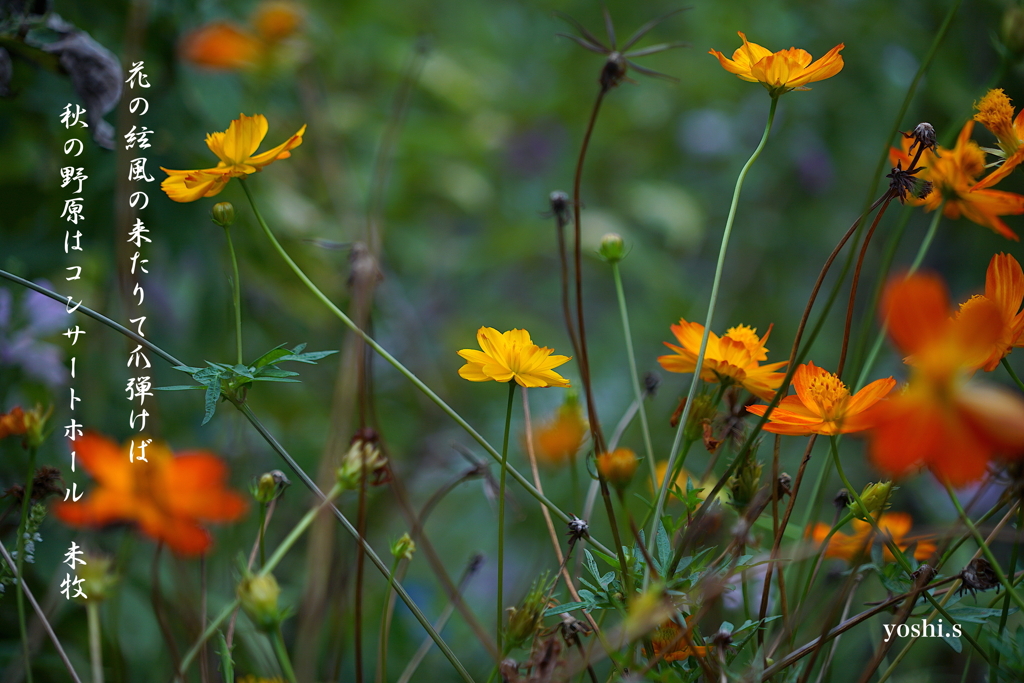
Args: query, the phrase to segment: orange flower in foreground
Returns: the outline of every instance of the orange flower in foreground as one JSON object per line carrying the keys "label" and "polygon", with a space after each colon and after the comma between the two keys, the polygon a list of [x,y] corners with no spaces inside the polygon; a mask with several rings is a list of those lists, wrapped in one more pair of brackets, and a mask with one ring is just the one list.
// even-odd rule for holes
{"label": "orange flower in foreground", "polygon": [[651,642],[656,656],[661,655],[666,648],[673,647],[664,655],[664,661],[669,662],[682,660],[692,656],[706,656],[709,649],[707,646],[687,646],[686,639],[680,637],[683,632],[682,628],[673,621],[667,621],[651,634]]}
{"label": "orange flower in foreground", "polygon": [[916,275],[889,283],[883,296],[881,309],[891,337],[913,367],[910,381],[902,392],[875,405],[864,418],[874,422],[868,433],[870,457],[879,469],[895,476],[905,476],[919,466],[927,466],[939,480],[958,486],[981,478],[993,456],[1016,458],[1024,452],[1024,402],[1018,396],[998,387],[967,382],[975,370],[987,361],[1005,326],[998,305],[983,297],[953,317],[946,288],[941,280],[934,276]]}
{"label": "orange flower in foreground", "polygon": [[[917,543],[914,553],[915,560],[928,560],[936,551],[937,545],[926,537],[907,537],[912,527],[912,516],[901,512],[882,513],[877,523],[881,531],[891,538],[901,551],[905,551],[913,542]],[[870,523],[856,518],[853,522],[854,532],[850,534],[835,532],[825,549],[825,557],[844,559],[850,562],[863,552],[867,552],[866,544],[874,533]],[[820,522],[808,530],[808,535],[816,544],[821,545],[831,528],[828,524]],[[891,562],[895,559],[888,547],[883,550],[885,561]]]}
{"label": "orange flower in foreground", "polygon": [[226,488],[227,468],[219,458],[207,451],[192,451],[175,455],[165,443],[152,442],[145,451],[148,462],[129,460],[129,444],[120,447],[113,441],[94,433],[88,432],[72,444],[79,462],[97,481],[98,487],[78,502],[59,502],[55,507],[56,517],[74,527],[99,527],[118,522],[132,522],[144,533],[185,556],[205,553],[211,545],[210,533],[199,524],[203,522],[229,522],[238,519],[247,506],[239,494]]}
{"label": "orange flower in foreground", "polygon": [[[805,435],[814,434],[831,435],[861,431],[871,426],[863,418],[864,412],[881,400],[896,384],[892,377],[872,382],[853,395],[839,377],[810,363],[799,365],[794,374],[792,383],[797,395],[785,396],[773,411],[764,429],[773,433],[791,435]],[[762,417],[767,409],[767,405],[751,405],[746,408],[752,414]]]}
{"label": "orange flower in foreground", "polygon": [[981,124],[997,137],[999,149],[989,149],[985,150],[1003,158],[1003,163],[980,183],[978,187],[988,187],[998,182],[1005,177],[1024,160],[1024,109],[1015,118],[1012,103],[1002,89],[992,89],[974,106],[979,110],[973,119]]}
{"label": "orange flower in foreground", "polygon": [[27,430],[27,426],[25,418],[25,414],[20,406],[15,406],[10,412],[0,415],[0,438],[4,438],[8,436],[25,434]]}
{"label": "orange flower in foreground", "polygon": [[264,115],[247,116],[240,113],[240,118],[232,121],[227,131],[207,134],[206,145],[220,159],[217,167],[198,170],[171,170],[161,167],[169,176],[162,182],[161,187],[172,200],[179,202],[188,202],[217,195],[232,177],[241,177],[258,172],[276,160],[290,158],[290,150],[301,145],[306,126],[302,126],[300,130],[283,143],[263,153],[255,153],[268,131],[268,123]]}
{"label": "orange flower in foreground", "polygon": [[[980,182],[976,181],[985,170],[985,155],[977,143],[970,139],[974,121],[969,119],[962,129],[953,149],[938,147],[937,154],[930,150],[925,150],[918,161],[918,166],[923,167],[916,177],[934,183],[931,190],[924,198],[908,197],[908,203],[925,207],[925,211],[934,211],[944,204],[943,214],[950,219],[966,218],[979,225],[986,227],[1011,240],[1020,241],[1018,237],[999,216],[1024,214],[1024,196],[1008,192],[988,189],[998,178],[987,177]],[[892,163],[908,170],[914,158],[908,153],[913,140],[904,136],[901,149],[892,148],[889,155]]]}
{"label": "orange flower in foreground", "polygon": [[1024,301],[1024,271],[1013,256],[1003,253],[992,256],[986,274],[985,294],[975,296],[960,305],[960,311],[957,315],[962,315],[964,310],[981,304],[981,300],[987,300],[995,303],[1001,315],[1002,323],[1001,332],[991,351],[990,355],[982,366],[985,371],[991,371],[997,367],[1002,358],[1009,354],[1014,347],[1024,346],[1024,312],[1020,309]]}
{"label": "orange flower in foreground", "polygon": [[219,21],[207,24],[187,34],[182,40],[180,54],[183,59],[201,67],[216,69],[233,70],[247,68],[255,65],[263,58],[266,47],[261,40],[246,30],[231,23]]}
{"label": "orange flower in foreground", "polygon": [[[761,338],[757,337],[755,328],[742,325],[728,329],[724,337],[718,337],[714,332],[710,332],[701,371],[701,379],[708,382],[726,382],[739,384],[764,400],[770,400],[784,378],[784,374],[775,371],[786,365],[786,361],[760,365],[760,361],[766,360],[768,351],[765,345],[771,329]],[[694,372],[704,329],[703,325],[681,319],[679,323],[670,327],[681,346],[676,346],[668,342],[663,343],[676,354],[658,357],[659,364],[668,372],[689,373]]]}
{"label": "orange flower in foreground", "polygon": [[760,45],[748,42],[744,33],[738,32],[743,42],[742,46],[735,51],[731,60],[715,49],[708,52],[717,57],[722,67],[746,81],[762,83],[774,97],[792,90],[807,90],[806,84],[826,79],[836,75],[844,66],[843,58],[838,54],[845,46],[840,44],[831,49],[826,55],[812,62],[812,56],[804,50],[793,47],[773,53]]}

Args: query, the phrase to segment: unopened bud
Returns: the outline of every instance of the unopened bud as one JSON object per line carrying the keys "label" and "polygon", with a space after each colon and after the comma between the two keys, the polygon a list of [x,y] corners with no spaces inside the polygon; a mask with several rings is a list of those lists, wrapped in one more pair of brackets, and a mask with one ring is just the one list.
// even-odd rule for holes
{"label": "unopened bud", "polygon": [[263,474],[250,485],[250,490],[256,501],[264,505],[268,504],[280,496],[283,492],[291,483],[283,472],[279,470],[274,470]]}
{"label": "unopened bud", "polygon": [[96,603],[111,597],[114,588],[118,581],[118,577],[114,571],[112,558],[108,556],[87,553],[83,558],[86,562],[77,568],[77,578],[83,579],[83,585],[86,589],[87,594],[86,601]]}
{"label": "unopened bud", "polygon": [[399,559],[411,560],[416,549],[415,543],[411,538],[407,532],[398,539],[391,543],[390,550],[393,557]]}
{"label": "unopened bud", "polygon": [[506,646],[513,648],[518,647],[534,636],[542,625],[549,579],[546,572],[536,580],[531,587],[530,591],[518,607],[512,607],[508,609],[509,615],[506,631]]}
{"label": "unopened bud", "polygon": [[619,448],[613,451],[600,454],[597,458],[597,469],[604,478],[621,492],[630,484],[638,466],[638,461],[634,452],[627,448]]}
{"label": "unopened bud", "polygon": [[727,487],[730,492],[733,504],[738,510],[744,510],[754,498],[760,488],[760,481],[763,469],[762,464],[752,458],[747,458],[737,473],[728,480]]}
{"label": "unopened bud", "polygon": [[278,606],[278,600],[280,593],[280,588],[273,575],[268,573],[245,576],[240,582],[237,589],[237,593],[242,607],[259,630],[270,631],[277,628],[283,617]]}
{"label": "unopened bud", "polygon": [[373,430],[362,429],[353,438],[349,449],[342,458],[342,462],[336,473],[338,482],[343,490],[355,490],[359,489],[364,476],[369,477],[368,483],[380,483],[387,478],[387,460],[380,451],[376,434]]}
{"label": "unopened bud", "polygon": [[[864,507],[869,515],[889,508],[891,496],[899,487],[894,487],[892,481],[868,483],[863,490],[860,497]],[[848,506],[855,516],[861,519],[864,519],[864,513],[857,501],[853,501]]]}
{"label": "unopened bud", "polygon": [[211,214],[212,221],[217,225],[224,228],[228,228],[235,222],[235,211],[233,205],[229,202],[219,202],[212,207]]}
{"label": "unopened bud", "polygon": [[616,233],[608,233],[601,239],[599,250],[599,254],[604,260],[610,264],[615,264],[622,260],[625,256],[625,247],[622,237]]}

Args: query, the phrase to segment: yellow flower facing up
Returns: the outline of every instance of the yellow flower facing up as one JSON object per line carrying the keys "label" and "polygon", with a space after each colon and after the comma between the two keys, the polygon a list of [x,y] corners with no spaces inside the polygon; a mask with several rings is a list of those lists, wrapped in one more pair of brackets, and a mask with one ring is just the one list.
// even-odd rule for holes
{"label": "yellow flower facing up", "polygon": [[1024,161],[1024,109],[1014,117],[1014,110],[1011,102],[1002,89],[991,89],[975,107],[979,111],[974,116],[974,120],[980,123],[997,138],[999,149],[984,148],[986,151],[1003,158],[1002,164],[979,184],[980,187],[988,187],[998,182]]}
{"label": "yellow flower facing up", "polygon": [[160,167],[169,175],[160,186],[171,199],[178,202],[191,202],[203,197],[210,197],[218,194],[232,177],[242,177],[258,172],[274,161],[291,157],[290,151],[301,144],[306,129],[305,125],[285,142],[263,153],[255,154],[268,131],[268,123],[264,115],[247,116],[240,113],[240,118],[232,121],[227,131],[207,134],[206,144],[219,159],[217,167],[197,170],[172,170]]}
{"label": "yellow flower facing up", "polygon": [[744,44],[734,52],[732,59],[713,49],[708,53],[714,55],[726,70],[749,82],[759,82],[767,88],[773,97],[792,90],[808,90],[807,84],[832,77],[842,70],[844,62],[839,53],[845,46],[840,43],[818,60],[812,62],[812,56],[804,50],[793,47],[773,53],[762,46],[748,41],[744,33],[737,32]]}
{"label": "yellow flower facing up", "polygon": [[[742,386],[762,399],[770,401],[785,376],[775,371],[786,365],[786,361],[761,365],[760,362],[766,360],[768,351],[765,345],[771,330],[759,339],[754,328],[741,325],[729,329],[723,337],[718,337],[714,332],[710,332],[701,370],[701,379],[708,382],[731,382]],[[658,362],[668,372],[689,373],[694,372],[704,329],[703,325],[681,319],[679,323],[670,327],[681,346],[663,342],[675,354],[658,357]]]}
{"label": "yellow flower facing up", "polygon": [[489,381],[508,382],[514,380],[521,386],[528,388],[551,387],[570,387],[569,381],[555,372],[555,368],[569,361],[570,357],[552,354],[554,349],[534,345],[527,330],[515,329],[502,333],[491,327],[481,327],[477,333],[477,340],[481,350],[469,349],[459,350],[458,354],[468,362],[459,369],[460,376],[470,381]]}

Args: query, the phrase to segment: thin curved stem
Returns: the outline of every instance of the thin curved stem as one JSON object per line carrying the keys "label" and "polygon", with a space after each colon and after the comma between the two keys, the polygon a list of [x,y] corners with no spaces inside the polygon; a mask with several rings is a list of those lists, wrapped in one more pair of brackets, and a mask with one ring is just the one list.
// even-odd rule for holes
{"label": "thin curved stem", "polygon": [[271,638],[276,656],[283,672],[290,683],[298,683],[288,654],[279,625],[271,632]]}
{"label": "thin curved stem", "polygon": [[[700,380],[701,370],[706,351],[715,310],[728,246],[743,184],[749,170],[760,155],[767,142],[778,105],[778,95],[771,99],[770,109],[762,137],[756,148],[742,168],[737,178],[722,238],[702,337],[695,365],[693,376],[668,460],[666,472],[673,472],[690,412]],[[659,488],[649,538],[655,537],[669,486],[670,477],[666,476]],[[650,582],[650,567],[645,575],[645,587]]]}
{"label": "thin curved stem", "polygon": [[657,487],[656,464],[643,397],[643,391],[640,385],[634,351],[626,301],[618,262],[613,262],[611,265],[622,323],[635,400],[638,406],[644,443],[650,470],[652,487]]}
{"label": "thin curved stem", "polygon": [[243,361],[242,332],[241,321],[240,294],[240,286],[239,273],[236,254],[234,249],[229,227],[224,227],[232,267],[233,277],[232,281],[234,314],[236,345],[236,352],[237,364],[242,365]]}

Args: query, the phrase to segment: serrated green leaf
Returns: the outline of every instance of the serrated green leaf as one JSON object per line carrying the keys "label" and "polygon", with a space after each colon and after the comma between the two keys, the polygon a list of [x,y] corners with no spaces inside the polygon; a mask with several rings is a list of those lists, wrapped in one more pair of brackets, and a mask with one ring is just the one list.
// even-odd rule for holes
{"label": "serrated green leaf", "polygon": [[189,374],[193,374],[201,370],[201,368],[197,368],[188,366],[180,365],[182,366],[174,366],[173,369],[176,370],[188,373]]}
{"label": "serrated green leaf", "polygon": [[601,576],[593,556],[590,550],[585,548],[584,553],[585,557],[584,562],[588,570],[595,579],[599,581]]}
{"label": "serrated green leaf", "polygon": [[297,376],[300,374],[293,371],[280,369],[274,366],[265,366],[256,370],[255,375],[257,377],[265,376],[274,377],[288,377]]}
{"label": "serrated green leaf", "polygon": [[207,389],[205,397],[205,411],[204,418],[201,425],[206,425],[212,418],[215,412],[221,393],[220,385],[218,381],[216,384],[212,384],[207,385]]}
{"label": "serrated green leaf", "polygon": [[252,367],[259,368],[274,363],[277,359],[291,354],[291,352],[283,347],[284,343],[267,352],[253,362]]}
{"label": "serrated green leaf", "polygon": [[264,382],[272,382],[295,383],[301,383],[301,380],[286,378],[269,376],[269,377],[261,376],[253,379],[252,381],[255,382],[263,381]]}
{"label": "serrated green leaf", "polygon": [[313,352],[298,354],[292,354],[281,357],[276,360],[275,363],[285,362],[289,361],[296,362],[300,362],[310,364],[315,364],[316,361],[333,354],[338,353],[337,349],[328,351]]}

